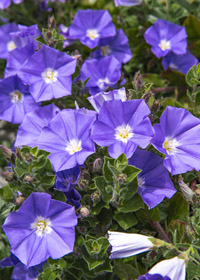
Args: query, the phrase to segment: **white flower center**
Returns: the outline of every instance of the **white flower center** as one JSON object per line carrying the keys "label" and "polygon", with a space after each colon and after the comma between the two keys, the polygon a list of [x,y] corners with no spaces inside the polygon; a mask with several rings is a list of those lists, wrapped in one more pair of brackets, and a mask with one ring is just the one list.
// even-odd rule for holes
{"label": "white flower center", "polygon": [[53,68],[48,68],[41,74],[46,83],[49,84],[57,81],[58,72],[57,71],[52,69]]}
{"label": "white flower center", "polygon": [[16,47],[15,43],[13,42],[15,41],[9,41],[7,44],[7,50],[10,51],[14,50]]}
{"label": "white flower center", "polygon": [[127,124],[128,125],[124,125],[118,126],[115,130],[115,139],[116,139],[125,143],[127,143],[129,139],[133,137],[134,133],[131,131],[131,127]]}
{"label": "white flower center", "polygon": [[159,46],[163,51],[167,50],[171,48],[171,44],[170,41],[168,41],[164,39],[160,41]]}
{"label": "white flower center", "polygon": [[88,37],[92,40],[94,40],[98,37],[99,37],[98,31],[95,29],[88,29],[86,35]]}
{"label": "white flower center", "polygon": [[15,91],[10,93],[10,95],[12,103],[23,103],[24,97],[24,95],[18,91],[17,90]]}
{"label": "white flower center", "polygon": [[179,145],[178,141],[174,138],[170,139],[171,138],[166,137],[164,143],[163,142],[163,147],[169,155],[172,155],[176,153],[177,151],[177,146],[179,146]]}
{"label": "white flower center", "polygon": [[106,56],[110,55],[112,51],[110,47],[107,45],[106,46],[102,46],[101,49],[101,54],[102,56]]}
{"label": "white flower center", "polygon": [[82,150],[81,141],[82,140],[75,139],[71,139],[73,140],[69,140],[71,141],[67,144],[66,151],[71,155]]}
{"label": "white flower center", "polygon": [[97,86],[102,90],[104,90],[106,86],[110,84],[110,82],[108,78],[107,77],[104,79],[99,79],[97,82]]}
{"label": "white flower center", "polygon": [[139,176],[141,177],[139,177],[138,175],[138,186],[140,187],[144,187],[145,183],[145,181],[144,177]]}
{"label": "white flower center", "polygon": [[51,222],[49,218],[46,219],[40,216],[38,216],[35,221],[31,224],[31,228],[34,229],[36,234],[41,237],[45,236],[45,235],[50,233],[52,230],[51,226]]}

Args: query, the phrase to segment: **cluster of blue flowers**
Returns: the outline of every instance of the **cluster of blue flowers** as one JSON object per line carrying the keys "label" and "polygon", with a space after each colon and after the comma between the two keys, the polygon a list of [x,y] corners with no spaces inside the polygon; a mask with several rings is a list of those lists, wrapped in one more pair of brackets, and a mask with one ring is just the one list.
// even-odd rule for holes
{"label": "cluster of blue flowers", "polygon": [[182,73],[186,74],[190,68],[198,63],[198,59],[193,56],[187,48],[187,34],[185,28],[181,26],[177,25],[165,20],[158,19],[153,26],[149,27],[146,31],[144,35],[146,42],[152,46],[151,50],[155,55],[155,56],[159,58],[163,57],[162,64],[165,70],[169,68],[173,69],[173,70],[182,72]]}
{"label": "cluster of blue flowers", "polygon": [[[88,99],[95,110],[79,109],[65,109],[61,110],[53,104],[42,106],[41,102],[64,97],[71,94],[72,82],[72,77],[76,69],[76,58],[48,46],[37,43],[35,39],[41,34],[36,25],[28,27],[11,23],[4,25],[0,27],[0,58],[7,59],[5,77],[0,83],[0,119],[20,125],[17,134],[14,146],[19,147],[26,145],[41,148],[51,153],[49,157],[57,176],[55,188],[64,193],[68,202],[72,203],[76,208],[80,208],[80,195],[74,187],[80,177],[80,168],[88,157],[95,152],[95,144],[102,147],[108,147],[108,153],[113,159],[124,153],[129,160],[129,164],[142,170],[138,177],[138,192],[149,209],[159,204],[165,197],[170,198],[175,194],[176,190],[169,176],[169,171],[172,175],[184,173],[193,169],[200,170],[200,120],[185,109],[168,106],[160,117],[160,123],[152,126],[149,116],[151,112],[143,99],[127,100],[125,88],[116,89],[120,80],[122,64],[127,63],[132,57],[127,38],[122,29],[116,30],[108,11],[102,10],[80,10],[76,15],[72,24],[67,28],[60,26],[61,32],[65,38],[65,47],[77,40],[92,50],[97,47],[83,64],[79,75],[74,82],[88,80],[85,88],[91,95]],[[77,216],[74,207],[66,203],[52,199],[50,195],[45,193],[32,193],[25,201],[18,211],[10,213],[5,221],[3,228],[10,242],[12,255],[8,258],[1,261],[0,266],[15,265],[13,275],[20,273],[29,273],[29,280],[38,276],[37,268],[42,269],[42,265],[48,258],[57,259],[72,252],[75,238],[75,227],[77,223]],[[185,28],[160,19],[154,25],[147,29],[144,36],[146,41],[152,46],[152,51],[158,58],[164,57],[162,62],[164,69],[171,68],[186,73],[192,65],[197,64],[197,60],[187,49],[187,36]],[[111,258],[118,258],[131,256],[149,250],[154,246],[149,237],[110,232],[109,241],[112,246]],[[157,264],[145,275],[139,277],[138,280],[184,280],[186,276],[186,263],[183,258],[175,257]],[[164,159],[149,151],[144,150],[151,143],[158,151],[165,155]],[[139,5],[142,1],[119,1],[115,0],[115,5]],[[4,9],[10,5],[12,1],[1,1],[0,8]],[[23,1],[13,0],[16,5]]]}

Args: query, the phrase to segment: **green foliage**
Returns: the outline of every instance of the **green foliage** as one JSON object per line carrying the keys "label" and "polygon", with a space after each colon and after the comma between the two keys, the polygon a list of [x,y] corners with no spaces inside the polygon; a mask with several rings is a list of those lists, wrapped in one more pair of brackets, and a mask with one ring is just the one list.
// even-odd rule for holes
{"label": "green foliage", "polygon": [[11,189],[15,190],[15,191],[19,190],[26,196],[27,196],[34,191],[47,191],[48,193],[50,187],[52,187],[55,181],[55,175],[52,169],[51,163],[48,158],[49,154],[48,152],[42,150],[38,150],[38,148],[33,148],[24,146],[20,149],[21,150],[17,149],[15,165],[13,166],[11,171],[12,173],[12,177],[9,183]]}
{"label": "green foliage", "polygon": [[[194,191],[194,199],[189,202],[185,200],[178,187],[178,176],[170,176],[178,191],[171,199],[166,199],[156,207],[150,210],[146,206],[137,192],[138,184],[137,177],[140,172],[136,167],[129,165],[124,153],[116,159],[108,157],[108,153],[106,148],[97,147],[97,152],[86,160],[78,183],[75,187],[81,194],[81,205],[87,207],[89,213],[87,217],[80,217],[76,229],[76,239],[73,253],[58,260],[48,260],[39,276],[39,280],[75,280],[98,279],[119,280],[137,279],[139,275],[144,274],[156,263],[164,258],[168,258],[186,252],[188,258],[187,273],[187,280],[199,279],[200,243],[200,212],[199,191],[198,187],[200,180],[199,172],[192,171],[182,175],[185,183]],[[122,28],[128,37],[130,47],[134,57],[126,64],[122,66],[123,77],[127,80],[125,86],[128,100],[135,99],[144,99],[151,111],[150,118],[153,124],[158,123],[161,115],[167,105],[187,109],[196,116],[200,118],[200,64],[191,68],[186,75],[170,69],[164,71],[160,60],[153,55],[150,47],[145,41],[143,36],[146,29],[159,18],[165,19],[177,24],[185,26],[188,36],[188,48],[196,57],[200,59],[200,0],[175,0],[159,1],[143,0],[142,5],[131,7],[114,7],[114,0],[98,0],[94,1],[84,0],[67,1],[63,3],[56,1],[48,4],[52,11],[41,11],[40,7],[41,1],[25,0],[19,5],[13,5],[8,9],[0,11],[1,18],[10,22],[14,21],[28,26],[37,23],[43,33],[37,40],[39,49],[43,43],[77,58],[77,67],[73,79],[79,75],[82,64],[91,53],[90,49],[78,42],[63,49],[63,43],[65,39],[59,32],[58,25],[63,24],[69,27],[78,9],[108,9],[117,29]],[[0,190],[0,226],[10,213],[16,211],[27,197],[33,192],[47,192],[55,199],[65,202],[66,198],[64,194],[54,189],[55,175],[48,157],[49,152],[25,146],[20,149],[16,149],[16,155],[10,150],[6,152],[7,158],[0,149],[0,171],[7,182]],[[170,239],[172,248],[166,247],[147,253],[125,259],[109,260],[109,245],[106,234],[108,230],[123,231],[131,233],[140,233],[162,239]],[[54,103],[61,109],[66,108],[74,108],[75,101],[82,107],[91,108],[83,89],[88,80],[72,85],[72,95],[43,103],[47,104]],[[9,256],[9,243],[2,229],[0,229],[0,259]],[[0,269],[0,279],[11,279],[12,268]],[[3,123],[1,129],[5,130],[8,135],[11,130],[17,132],[17,125]],[[12,146],[14,140],[2,134],[2,144],[8,147]],[[4,77],[6,61],[0,59],[0,78]],[[146,148],[163,157],[163,155],[150,146]],[[94,164],[97,159],[102,163],[95,169]]]}

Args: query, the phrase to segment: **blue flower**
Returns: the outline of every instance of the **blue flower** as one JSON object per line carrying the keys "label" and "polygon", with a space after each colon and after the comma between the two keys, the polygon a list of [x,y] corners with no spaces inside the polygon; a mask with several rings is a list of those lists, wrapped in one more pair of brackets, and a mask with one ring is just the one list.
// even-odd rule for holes
{"label": "blue flower", "polygon": [[148,151],[137,149],[133,156],[129,160],[129,164],[134,166],[142,170],[138,176],[138,188],[137,190],[140,195],[145,203],[147,204],[150,209],[157,205],[166,197],[170,198],[174,195],[176,191],[170,178],[167,170],[163,164],[163,159],[156,155]]}

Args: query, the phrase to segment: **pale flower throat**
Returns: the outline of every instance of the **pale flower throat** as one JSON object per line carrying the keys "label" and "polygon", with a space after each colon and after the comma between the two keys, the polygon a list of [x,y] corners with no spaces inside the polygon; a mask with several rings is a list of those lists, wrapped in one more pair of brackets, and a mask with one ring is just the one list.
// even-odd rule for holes
{"label": "pale flower throat", "polygon": [[95,29],[88,29],[86,35],[88,37],[92,40],[94,40],[98,37],[99,37],[98,31]]}
{"label": "pale flower throat", "polygon": [[170,41],[168,41],[164,39],[160,41],[159,46],[163,51],[168,50],[171,48],[171,44]]}
{"label": "pale flower throat", "polygon": [[7,44],[7,49],[8,51],[12,51],[12,50],[16,49],[16,45],[15,45],[14,41],[9,41]]}
{"label": "pale flower throat", "polygon": [[38,216],[35,221],[31,224],[31,228],[35,230],[35,232],[37,235],[37,236],[41,237],[45,236],[45,235],[50,233],[52,230],[51,226],[51,222],[49,218],[44,218],[40,216]]}
{"label": "pale flower throat", "polygon": [[20,92],[17,90],[14,91],[10,93],[11,102],[14,103],[22,103],[24,99],[24,95]]}
{"label": "pale flower throat", "polygon": [[67,152],[71,155],[82,150],[82,145],[81,147],[82,143],[81,140],[75,139],[75,138],[71,140],[69,141],[71,142],[68,142],[66,149]]}
{"label": "pale flower throat", "polygon": [[48,68],[41,74],[45,82],[48,84],[52,83],[57,81],[58,72],[55,70],[51,68]]}
{"label": "pale flower throat", "polygon": [[174,154],[177,152],[177,148],[179,145],[178,141],[174,138],[172,138],[166,137],[164,142],[163,143],[163,147],[169,155],[173,155]]}
{"label": "pale flower throat", "polygon": [[115,128],[115,139],[119,140],[125,143],[127,143],[129,139],[133,137],[134,133],[132,132],[131,127],[127,124],[128,125],[124,125],[126,124],[119,126]]}

